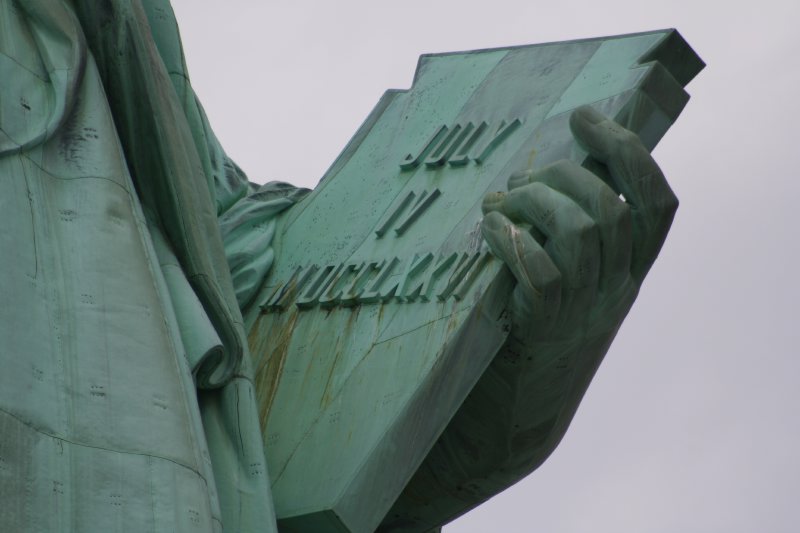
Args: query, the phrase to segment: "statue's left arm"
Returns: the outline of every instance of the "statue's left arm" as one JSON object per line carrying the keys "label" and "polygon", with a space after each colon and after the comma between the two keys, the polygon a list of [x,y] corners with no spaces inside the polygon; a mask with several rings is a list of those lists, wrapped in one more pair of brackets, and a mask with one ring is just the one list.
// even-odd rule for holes
{"label": "statue's left arm", "polygon": [[537,172],[512,175],[508,192],[488,196],[484,203],[483,234],[494,253],[505,262],[517,281],[508,308],[513,325],[510,337],[461,406],[384,521],[382,530],[425,531],[455,518],[521,479],[541,464],[561,440],[595,372],[638,293],[639,287],[663,244],[678,203],[662,173],[637,136],[588,107],[574,112],[570,125],[577,140],[598,163],[597,174],[566,160]]}
{"label": "statue's left arm", "polygon": [[[541,464],[562,438],[592,377],[635,298],[642,280],[660,249],[678,203],[657,166],[636,136],[587,108],[575,113],[571,122],[577,140],[596,158],[609,182],[573,163],[562,162],[536,173],[512,176],[507,194],[487,197],[482,231],[495,255],[504,261],[517,281],[507,307],[513,326],[508,340],[469,394],[383,523],[384,529],[426,530],[451,520],[521,479]],[[268,185],[258,191],[223,152],[190,86],[173,19],[162,17],[161,0],[144,3],[156,43],[186,117],[217,212],[222,242],[238,305],[243,310],[250,306],[273,261],[271,242],[276,230],[277,215],[303,198],[308,191],[283,184]]]}

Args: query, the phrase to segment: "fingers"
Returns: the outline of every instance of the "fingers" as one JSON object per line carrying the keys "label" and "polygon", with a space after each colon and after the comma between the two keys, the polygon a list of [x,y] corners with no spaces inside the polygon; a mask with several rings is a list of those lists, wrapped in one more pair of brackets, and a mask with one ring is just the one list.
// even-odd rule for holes
{"label": "fingers", "polygon": [[630,207],[602,180],[584,168],[571,161],[563,160],[542,169],[536,173],[526,172],[513,175],[509,180],[509,190],[534,182],[539,182],[572,199],[597,225],[601,245],[600,249],[599,286],[600,290],[611,290],[628,278],[631,258],[631,220]]}
{"label": "fingers", "polygon": [[572,199],[540,182],[535,182],[509,191],[502,206],[502,212],[514,222],[530,224],[541,232],[547,239],[545,247],[562,276],[562,286],[566,289],[583,289],[597,287],[600,267],[600,243],[598,227],[594,220]]}
{"label": "fingers", "polygon": [[[526,238],[528,243],[536,243],[560,275],[560,298],[558,308],[558,320],[550,323],[557,326],[578,321],[593,304],[597,297],[600,262],[600,240],[597,225],[573,200],[542,183],[534,182],[513,190],[506,194],[501,206],[501,212],[490,213],[487,217],[494,216],[498,224],[502,220],[516,232]],[[528,232],[518,228],[515,224],[530,225],[531,231],[541,234],[543,246]],[[539,266],[530,264],[529,269],[535,275]]]}
{"label": "fingers", "polygon": [[595,158],[607,166],[615,186],[624,196],[631,208],[632,224],[632,243],[631,274],[638,282],[644,277],[655,259],[664,241],[678,205],[678,201],[659,168],[637,136],[588,106],[583,106],[574,112],[570,118],[570,126],[578,142]]}
{"label": "fingers", "polygon": [[561,274],[546,251],[542,247],[529,233],[518,228],[514,223],[501,213],[494,211],[485,216],[481,225],[483,235],[495,255],[509,267],[517,280],[514,296],[513,306],[520,316],[535,320],[542,326],[552,322],[558,314],[561,294]]}

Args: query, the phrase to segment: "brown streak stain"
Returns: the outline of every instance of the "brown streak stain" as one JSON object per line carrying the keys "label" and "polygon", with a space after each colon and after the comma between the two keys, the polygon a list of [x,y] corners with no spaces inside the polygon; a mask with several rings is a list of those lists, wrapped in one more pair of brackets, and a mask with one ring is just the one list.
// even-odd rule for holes
{"label": "brown streak stain", "polygon": [[343,336],[337,336],[334,349],[335,355],[329,369],[324,388],[320,400],[320,408],[323,409],[329,404],[331,399],[329,396],[329,389],[336,367],[343,348],[338,345]]}
{"label": "brown streak stain", "polygon": [[[324,408],[333,400],[329,393],[329,389],[339,360],[347,346],[347,340],[351,338],[360,310],[360,305],[352,308],[342,310],[349,313],[342,334],[337,337],[335,344],[335,356],[329,371],[321,399],[320,407]],[[343,339],[342,346],[339,345]]]}
{"label": "brown streak stain", "polygon": [[292,306],[288,319],[281,326],[278,334],[274,336],[269,334],[263,336],[259,335],[262,321],[269,315],[262,315],[252,329],[248,339],[252,350],[258,343],[264,352],[268,349],[266,345],[271,337],[275,339],[275,343],[269,343],[271,350],[267,357],[263,355],[255,373],[255,381],[259,412],[259,419],[262,431],[266,429],[266,423],[283,373],[283,369],[288,352],[298,315],[296,307]]}
{"label": "brown streak stain", "polygon": [[[306,349],[303,354],[306,361],[306,367],[303,371],[303,381],[300,382],[299,394],[305,395],[305,389],[308,384],[309,378],[314,378],[314,373],[310,371],[320,364],[316,355],[318,351],[317,341],[320,332],[323,328],[316,326],[312,321],[312,325],[305,329],[307,330],[311,329],[314,333],[310,340],[306,343]],[[330,309],[322,319],[326,321],[330,313]],[[311,320],[314,321],[319,320],[319,314]],[[307,313],[315,313],[320,309],[316,309]]]}
{"label": "brown streak stain", "polygon": [[313,335],[308,343],[310,350],[304,353],[307,359],[306,367],[303,373],[303,378],[299,388],[299,392],[301,395],[305,394],[304,391],[308,383],[309,378],[313,378],[314,373],[312,371],[319,362],[315,360],[315,355],[317,352],[317,340],[319,336],[320,328],[315,327]]}
{"label": "brown streak stain", "polygon": [[445,339],[449,339],[453,333],[454,333],[458,326],[459,311],[457,303],[454,301],[453,305],[454,309],[452,309],[447,322],[446,329]]}
{"label": "brown streak stain", "polygon": [[527,163],[527,170],[532,170],[533,168],[533,164],[537,154],[537,150],[534,146],[530,151]]}

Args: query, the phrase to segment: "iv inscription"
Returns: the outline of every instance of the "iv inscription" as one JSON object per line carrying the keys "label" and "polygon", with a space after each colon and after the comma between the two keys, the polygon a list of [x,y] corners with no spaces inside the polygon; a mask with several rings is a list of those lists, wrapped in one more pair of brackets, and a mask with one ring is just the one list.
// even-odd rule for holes
{"label": "iv inscription", "polygon": [[[432,192],[424,191],[418,197],[412,190],[400,201],[398,205],[375,232],[376,238],[380,239],[397,223],[394,229],[396,236],[402,236],[411,226],[433,203],[441,194],[440,189],[434,189]],[[411,204],[414,204],[409,214],[400,222],[400,218]],[[416,203],[413,202],[416,197]]]}

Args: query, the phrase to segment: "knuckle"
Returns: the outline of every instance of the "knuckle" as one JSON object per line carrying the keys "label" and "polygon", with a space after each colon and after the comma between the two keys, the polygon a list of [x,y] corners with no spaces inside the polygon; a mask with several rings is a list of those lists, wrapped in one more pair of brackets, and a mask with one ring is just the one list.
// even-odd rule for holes
{"label": "knuckle", "polygon": [[620,127],[614,132],[613,141],[610,148],[611,156],[616,159],[628,159],[635,158],[642,148],[640,138],[634,133],[629,130]]}
{"label": "knuckle", "polygon": [[614,155],[619,158],[627,158],[631,157],[635,154],[637,145],[638,138],[634,133],[624,130],[615,135],[615,142],[613,142],[612,149]]}
{"label": "knuckle", "polygon": [[571,171],[577,164],[567,159],[562,159],[553,163],[546,168],[550,169],[556,174],[565,174]]}
{"label": "knuckle", "polygon": [[655,211],[663,216],[673,216],[679,207],[679,200],[671,190],[659,196],[653,205]]}
{"label": "knuckle", "polygon": [[533,182],[510,191],[507,196],[507,203],[512,210],[518,210],[522,208],[522,206],[528,205],[547,193],[548,187],[542,183],[538,182]]}
{"label": "knuckle", "polygon": [[610,225],[619,226],[628,223],[631,218],[631,210],[630,205],[615,198],[615,201],[610,206],[605,214],[605,218]]}
{"label": "knuckle", "polygon": [[639,142],[639,136],[635,133],[618,122],[609,119],[606,123],[606,127],[610,135],[616,142],[625,143],[632,143]]}
{"label": "knuckle", "polygon": [[587,216],[583,216],[575,224],[575,233],[582,237],[586,236],[590,236],[598,231],[597,224],[595,221]]}
{"label": "knuckle", "polygon": [[533,197],[545,195],[550,190],[548,186],[543,183],[539,182],[533,182],[528,185],[524,188],[525,192],[529,197]]}
{"label": "knuckle", "polygon": [[491,192],[484,195],[482,202],[481,208],[483,213],[487,215],[500,209],[505,199],[506,193],[500,192]]}
{"label": "knuckle", "polygon": [[619,142],[626,145],[635,145],[640,143],[640,139],[638,135],[631,131],[619,125],[618,136]]}
{"label": "knuckle", "polygon": [[561,284],[562,274],[555,265],[550,255],[543,251],[535,253],[536,259],[530,264],[531,270],[531,274],[535,277],[537,286],[543,289],[553,287]]}
{"label": "knuckle", "polygon": [[578,166],[575,162],[566,159],[562,159],[548,165],[536,173],[534,177],[534,182],[541,181],[547,183],[552,183],[568,179],[569,176],[574,175]]}
{"label": "knuckle", "polygon": [[527,263],[533,273],[538,277],[542,279],[558,274],[558,270],[555,268],[554,263],[549,253],[543,248],[537,246],[528,250],[527,257]]}
{"label": "knuckle", "polygon": [[670,191],[670,193],[665,200],[665,209],[669,212],[674,214],[677,210],[679,206],[679,200],[675,194]]}
{"label": "knuckle", "polygon": [[525,170],[523,171],[519,171],[512,173],[508,180],[507,184],[507,188],[509,191],[518,188],[531,182],[533,177],[533,171],[529,170]]}
{"label": "knuckle", "polygon": [[562,274],[557,270],[554,269],[549,272],[543,275],[542,284],[542,288],[548,292],[552,290],[561,286],[562,278]]}

